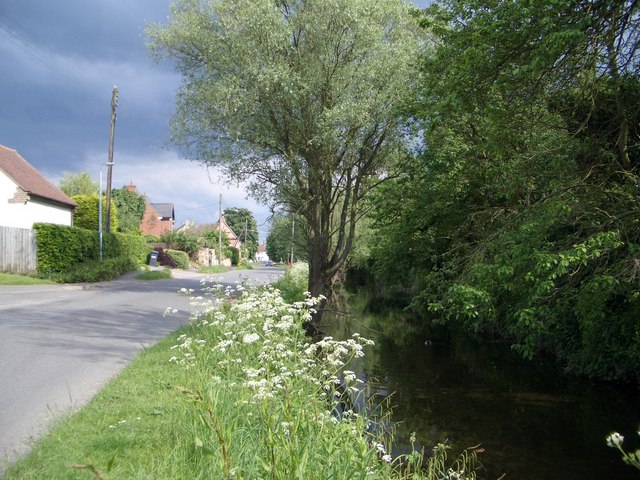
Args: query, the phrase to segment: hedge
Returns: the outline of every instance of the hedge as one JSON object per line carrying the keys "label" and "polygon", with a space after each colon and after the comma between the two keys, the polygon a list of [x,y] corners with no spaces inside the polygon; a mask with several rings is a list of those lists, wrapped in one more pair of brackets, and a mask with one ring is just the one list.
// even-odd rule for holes
{"label": "hedge", "polygon": [[[74,225],[77,227],[97,231],[99,228],[99,196],[95,195],[76,195],[71,198],[77,205],[74,215]],[[115,232],[118,227],[118,217],[117,208],[113,200],[111,202],[111,230]],[[103,225],[106,229],[106,203],[102,211],[103,221]]]}
{"label": "hedge", "polygon": [[[36,233],[36,237],[38,256],[38,271],[40,275],[52,277],[56,274],[65,273],[78,270],[79,266],[84,264],[88,266],[99,261],[100,254],[99,233],[96,231],[75,227],[44,223],[36,223],[33,227]],[[103,233],[103,260],[115,259],[107,269],[111,271],[116,264],[121,266],[117,268],[128,268],[143,264],[146,260],[149,249],[143,237],[135,235],[126,235],[118,233]]]}
{"label": "hedge", "polygon": [[175,263],[176,267],[187,271],[190,267],[189,260],[189,256],[186,252],[172,249],[168,249],[164,251],[172,258]]}

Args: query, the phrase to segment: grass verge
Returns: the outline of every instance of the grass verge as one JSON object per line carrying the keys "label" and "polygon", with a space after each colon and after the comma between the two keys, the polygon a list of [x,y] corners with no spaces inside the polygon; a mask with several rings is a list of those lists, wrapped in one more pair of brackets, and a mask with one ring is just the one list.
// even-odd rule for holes
{"label": "grass verge", "polygon": [[199,273],[208,274],[212,274],[225,273],[229,271],[229,268],[226,267],[221,265],[214,265],[212,266],[204,267],[199,269]]}
{"label": "grass verge", "polygon": [[359,479],[363,478],[398,479],[475,478],[469,467],[475,456],[472,451],[452,466],[458,471],[464,467],[468,473],[449,477],[446,449],[438,447],[429,459],[418,451],[394,460],[389,455],[391,439],[383,427],[387,419],[366,408],[356,411],[351,400],[368,397],[366,386],[346,367],[350,359],[361,356],[368,341],[357,335],[341,343],[328,337],[317,343],[310,343],[301,325],[311,317],[313,303],[310,299],[288,305],[276,289],[245,291],[237,301],[221,305],[216,298],[205,299],[199,311],[203,312],[192,323],[143,353],[76,415],[61,421],[37,444],[30,455],[7,471],[6,479],[214,479]]}
{"label": "grass verge", "polygon": [[171,270],[166,268],[161,270],[152,270],[143,272],[136,276],[136,279],[139,280],[151,281],[156,280],[168,279],[172,277]]}
{"label": "grass verge", "polygon": [[0,273],[0,285],[30,285],[51,284],[55,284],[55,282],[51,280],[33,277],[21,275],[5,273]]}

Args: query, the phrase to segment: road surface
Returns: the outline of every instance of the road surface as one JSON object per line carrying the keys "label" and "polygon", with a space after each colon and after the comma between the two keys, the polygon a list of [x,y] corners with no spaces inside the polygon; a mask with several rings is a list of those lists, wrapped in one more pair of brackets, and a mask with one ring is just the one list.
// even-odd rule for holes
{"label": "road surface", "polygon": [[[142,281],[134,279],[136,274],[128,274],[115,281],[81,285],[0,286],[0,416],[0,477],[4,466],[27,452],[32,444],[45,430],[50,421],[82,406],[110,379],[129,363],[138,351],[153,344],[188,321],[191,311],[188,298],[177,293],[181,287],[200,290],[200,280],[207,276],[190,272],[174,271],[172,280]],[[246,280],[252,283],[266,283],[274,281],[283,271],[271,267],[244,271],[233,271],[218,277],[224,285]],[[166,307],[178,309],[176,314],[164,316]]]}

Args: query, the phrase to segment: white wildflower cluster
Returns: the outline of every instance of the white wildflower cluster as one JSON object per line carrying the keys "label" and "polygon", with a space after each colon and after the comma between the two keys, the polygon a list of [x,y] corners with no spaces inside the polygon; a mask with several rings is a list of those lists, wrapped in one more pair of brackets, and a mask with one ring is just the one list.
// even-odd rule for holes
{"label": "white wildflower cluster", "polygon": [[622,444],[624,440],[624,436],[618,433],[618,432],[614,432],[609,435],[606,437],[607,446],[612,447],[620,447]]}
{"label": "white wildflower cluster", "polygon": [[178,312],[178,310],[174,308],[170,307],[167,307],[165,310],[163,315],[164,317],[177,314]]}
{"label": "white wildflower cluster", "polygon": [[380,457],[383,461],[387,463],[391,463],[392,459],[391,455],[387,453],[385,446],[381,443],[377,442],[374,442],[372,446],[380,456]]}
{"label": "white wildflower cluster", "polygon": [[[343,367],[352,359],[364,356],[364,346],[373,345],[373,341],[364,338],[356,333],[351,338],[344,341],[337,341],[332,337],[328,336],[319,342],[308,345],[304,354],[311,358],[315,358],[326,367],[322,372],[323,388],[326,392],[332,391],[337,397],[336,387],[344,383],[345,388],[353,393],[358,393],[364,382],[356,377],[355,373],[349,370],[343,370]],[[342,380],[337,376],[342,369],[342,373]]]}
{"label": "white wildflower cluster", "polygon": [[[301,397],[302,403],[317,404],[320,396],[326,399],[326,411],[310,410],[310,420],[320,425],[343,423],[344,432],[351,432],[355,436],[360,435],[356,426],[362,421],[357,413],[347,408],[339,419],[331,413],[333,405],[344,400],[339,396],[359,392],[363,383],[353,371],[345,369],[350,360],[364,355],[364,347],[374,343],[356,334],[342,342],[328,336],[315,344],[304,334],[303,323],[311,320],[314,307],[325,298],[307,298],[303,301],[292,304],[286,303],[277,289],[270,287],[263,289],[246,289],[236,298],[220,307],[207,311],[196,322],[208,340],[200,342],[185,335],[180,338],[181,344],[172,347],[180,353],[171,359],[176,363],[188,367],[200,361],[214,367],[212,383],[229,388],[233,384],[241,399],[238,403],[249,417],[281,403],[282,399],[300,395],[312,395],[312,398]],[[281,417],[274,425],[275,431],[284,436],[294,435],[296,427]],[[210,287],[215,295],[230,293],[217,287]],[[380,455],[387,462],[386,452]]]}
{"label": "white wildflower cluster", "polygon": [[195,339],[184,334],[177,338],[181,343],[172,346],[171,349],[176,351],[176,355],[172,356],[169,361],[188,368],[193,367],[195,364],[197,351],[201,349],[206,343],[206,341],[201,339]]}
{"label": "white wildflower cluster", "polygon": [[[637,449],[635,452],[627,451],[622,447],[624,440],[624,436],[617,432],[613,432],[605,438],[608,446],[613,448],[617,448],[622,454],[622,458],[625,463],[634,467],[640,470],[640,449]],[[640,429],[636,432],[640,435]]]}

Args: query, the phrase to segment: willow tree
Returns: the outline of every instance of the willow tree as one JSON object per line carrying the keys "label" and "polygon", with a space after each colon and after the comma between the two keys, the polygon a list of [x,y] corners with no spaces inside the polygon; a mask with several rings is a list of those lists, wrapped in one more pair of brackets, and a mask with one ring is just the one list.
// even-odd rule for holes
{"label": "willow tree", "polygon": [[398,107],[408,95],[417,76],[414,60],[421,46],[419,28],[409,5],[403,0],[175,0],[167,25],[150,25],[151,50],[160,58],[173,59],[184,80],[177,96],[177,112],[173,122],[173,139],[190,158],[221,168],[233,179],[248,182],[253,196],[304,217],[308,226],[309,290],[314,295],[330,293],[335,276],[340,272],[350,251],[363,197],[383,179],[390,176],[403,152],[406,138],[398,117]]}

